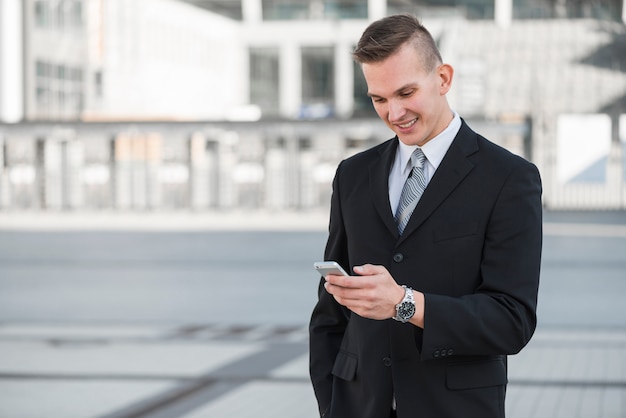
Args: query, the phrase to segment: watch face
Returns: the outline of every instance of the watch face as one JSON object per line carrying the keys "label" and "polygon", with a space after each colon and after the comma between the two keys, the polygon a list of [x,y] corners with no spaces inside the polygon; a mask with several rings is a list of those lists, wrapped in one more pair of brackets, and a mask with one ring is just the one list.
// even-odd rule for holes
{"label": "watch face", "polygon": [[415,305],[410,302],[406,301],[402,303],[398,309],[398,317],[404,320],[409,320],[414,315],[415,311]]}

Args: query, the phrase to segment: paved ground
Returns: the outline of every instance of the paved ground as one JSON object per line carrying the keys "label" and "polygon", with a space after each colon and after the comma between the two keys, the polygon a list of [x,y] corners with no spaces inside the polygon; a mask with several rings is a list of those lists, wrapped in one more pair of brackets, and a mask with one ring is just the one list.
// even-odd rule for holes
{"label": "paved ground", "polygon": [[[279,417],[316,418],[316,407],[307,375],[306,327],[253,327],[248,329],[213,325],[199,325],[191,327],[145,326],[6,324],[0,328],[0,417],[151,417],[175,417],[196,418],[205,417],[274,418]],[[510,381],[507,403],[507,417],[514,418],[626,417],[626,334],[623,330],[603,331],[544,330],[537,333],[529,346],[520,354],[510,358]]]}
{"label": "paved ground", "polygon": [[[279,417],[312,418],[318,415],[307,375],[306,320],[314,299],[315,273],[310,265],[323,246],[325,218],[314,214],[303,219],[269,214],[262,217],[157,215],[153,216],[32,216],[0,213],[0,418],[42,417],[189,418],[211,417],[260,418]],[[626,417],[626,309],[621,299],[626,292],[626,213],[562,214],[547,214],[540,308],[540,327],[528,347],[510,359],[507,417],[512,418]]]}

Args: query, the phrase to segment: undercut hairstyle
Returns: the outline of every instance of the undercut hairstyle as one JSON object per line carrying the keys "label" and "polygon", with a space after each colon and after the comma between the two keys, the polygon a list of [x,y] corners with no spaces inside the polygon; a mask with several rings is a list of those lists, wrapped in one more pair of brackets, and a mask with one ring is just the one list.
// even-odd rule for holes
{"label": "undercut hairstyle", "polygon": [[381,62],[398,51],[400,47],[409,42],[415,47],[423,61],[424,67],[427,71],[432,71],[443,62],[435,41],[430,33],[413,14],[400,14],[386,17],[372,23],[364,31],[352,55],[355,61],[361,64]]}

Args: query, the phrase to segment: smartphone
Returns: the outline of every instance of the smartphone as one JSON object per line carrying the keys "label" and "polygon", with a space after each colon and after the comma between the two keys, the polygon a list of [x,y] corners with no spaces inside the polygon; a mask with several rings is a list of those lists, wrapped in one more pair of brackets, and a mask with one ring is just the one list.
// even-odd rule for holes
{"label": "smartphone", "polygon": [[345,271],[337,262],[333,261],[326,261],[322,262],[314,262],[314,268],[324,277],[329,274],[335,275],[339,275],[350,276]]}

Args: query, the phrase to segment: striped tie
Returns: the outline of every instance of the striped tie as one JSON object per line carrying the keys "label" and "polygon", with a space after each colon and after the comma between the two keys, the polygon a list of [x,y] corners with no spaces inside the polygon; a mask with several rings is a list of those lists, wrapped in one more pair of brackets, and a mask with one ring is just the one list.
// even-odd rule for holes
{"label": "striped tie", "polygon": [[403,187],[401,194],[400,199],[395,218],[398,228],[399,234],[402,235],[411,215],[419,200],[426,186],[426,180],[423,168],[425,157],[421,149],[417,147],[411,156],[411,163],[413,168]]}

